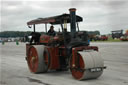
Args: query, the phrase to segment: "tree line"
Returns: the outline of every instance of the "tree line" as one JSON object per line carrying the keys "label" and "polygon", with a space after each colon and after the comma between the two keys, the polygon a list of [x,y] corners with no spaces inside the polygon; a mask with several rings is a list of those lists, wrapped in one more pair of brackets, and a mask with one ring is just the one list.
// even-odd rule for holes
{"label": "tree line", "polygon": [[22,31],[3,31],[5,32],[0,32],[0,37],[6,38],[11,37],[23,37],[27,36],[31,34],[31,31],[24,32]]}
{"label": "tree line", "polygon": [[[6,38],[11,37],[22,37],[29,36],[31,33],[31,31],[25,31],[27,32],[23,31],[2,31],[4,32],[0,32],[0,37]],[[98,31],[88,31],[88,34],[91,35],[100,35],[100,32]],[[40,33],[42,33],[41,31]]]}

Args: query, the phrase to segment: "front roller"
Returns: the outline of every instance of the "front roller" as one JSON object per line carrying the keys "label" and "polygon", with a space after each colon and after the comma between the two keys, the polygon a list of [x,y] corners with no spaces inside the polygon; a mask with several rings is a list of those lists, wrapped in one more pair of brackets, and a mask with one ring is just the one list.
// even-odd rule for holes
{"label": "front roller", "polygon": [[48,55],[46,55],[46,51],[47,52],[45,48],[45,46],[41,45],[34,45],[30,47],[28,51],[27,61],[28,65],[29,68],[31,72],[35,73],[46,72],[48,69],[48,61],[46,61],[45,57],[48,57]]}
{"label": "front roller", "polygon": [[77,54],[77,56],[75,56],[75,61],[73,61],[73,56],[70,62],[70,64],[72,75],[75,79],[80,80],[88,79],[92,79],[100,77],[103,72],[104,66],[103,60],[102,59],[99,55],[97,51],[87,50],[89,51],[79,51]]}

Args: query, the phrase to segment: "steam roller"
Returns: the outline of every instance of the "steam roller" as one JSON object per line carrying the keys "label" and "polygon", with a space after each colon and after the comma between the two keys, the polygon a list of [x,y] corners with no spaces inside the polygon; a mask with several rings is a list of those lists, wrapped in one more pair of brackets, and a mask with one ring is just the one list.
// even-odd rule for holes
{"label": "steam roller", "polygon": [[[26,58],[29,69],[32,73],[45,73],[48,71],[54,70],[57,71],[67,71],[70,69],[71,72],[73,77],[78,80],[94,79],[100,77],[102,74],[104,69],[106,68],[102,59],[99,54],[97,46],[90,46],[88,31],[80,31],[78,23],[79,22],[83,21],[83,18],[75,14],[76,10],[75,8],[70,8],[72,9],[69,9],[70,14],[64,14],[56,16],[43,18],[38,18],[27,22],[28,27],[31,28],[33,25],[34,32],[31,33],[32,38],[31,39],[26,45]],[[45,24],[45,28],[46,32],[41,34],[37,32],[35,32],[35,25],[37,25],[38,24]],[[54,31],[53,25],[58,25],[58,23],[61,27],[61,31],[57,32]],[[51,24],[52,30],[47,31],[47,24]],[[68,30],[67,32],[68,26],[67,27],[68,22],[70,25],[70,33]]]}

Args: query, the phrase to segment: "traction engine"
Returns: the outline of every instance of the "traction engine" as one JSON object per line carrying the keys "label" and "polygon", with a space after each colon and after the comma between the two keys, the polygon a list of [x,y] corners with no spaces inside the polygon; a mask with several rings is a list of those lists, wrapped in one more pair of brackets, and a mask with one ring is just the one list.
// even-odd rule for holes
{"label": "traction engine", "polygon": [[[103,73],[103,69],[105,69],[105,67],[103,61],[98,52],[98,47],[96,46],[90,46],[89,44],[88,35],[86,31],[80,31],[79,28],[78,23],[83,21],[82,17],[76,15],[76,10],[75,8],[71,8],[70,10],[69,8],[70,14],[64,14],[56,16],[44,18],[40,18],[27,22],[27,24],[30,28],[32,25],[34,29],[33,36],[32,34],[33,39],[30,43],[26,44],[26,58],[28,65],[29,68],[32,73],[44,73],[51,70],[62,71],[67,71],[70,69],[71,72],[73,77],[78,80],[88,79],[97,78]],[[48,35],[47,28],[47,24],[56,25],[60,25],[62,30],[62,32],[57,32],[55,36],[52,36]],[[35,25],[37,25],[38,24],[45,24],[45,27],[46,33],[42,33],[40,36],[36,31],[35,33]],[[68,22],[70,25],[70,32],[67,31],[67,26]],[[34,42],[32,41],[35,40]]]}

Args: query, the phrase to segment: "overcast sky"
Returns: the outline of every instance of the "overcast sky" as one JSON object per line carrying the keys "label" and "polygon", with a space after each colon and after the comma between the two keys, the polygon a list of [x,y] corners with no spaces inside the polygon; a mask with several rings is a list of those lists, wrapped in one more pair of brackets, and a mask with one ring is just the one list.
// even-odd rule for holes
{"label": "overcast sky", "polygon": [[[2,0],[1,3],[1,31],[32,31],[32,29],[28,28],[26,24],[28,21],[41,17],[46,17],[53,16],[65,13],[69,13],[68,9],[74,7],[77,9],[76,14],[82,16],[84,21],[79,24],[80,28],[80,30],[84,30],[91,31],[98,30],[102,33],[100,34],[106,34],[111,33],[112,30],[119,30],[123,29],[125,31],[127,28],[128,30],[128,0],[34,0]],[[36,30],[39,31],[44,31],[44,25],[38,25]],[[55,26],[56,30],[55,28],[56,31],[60,28]]]}

